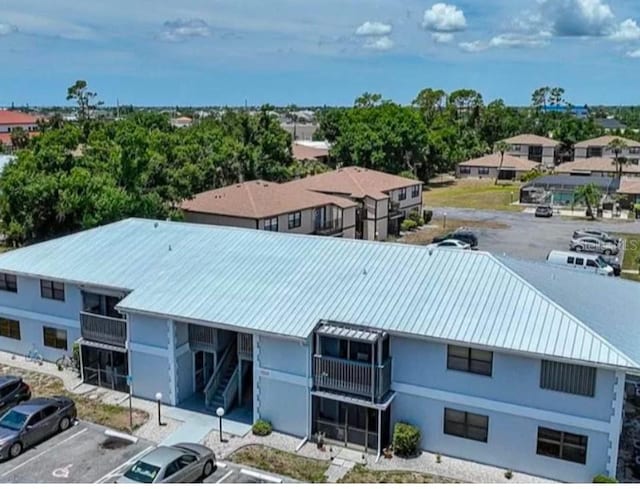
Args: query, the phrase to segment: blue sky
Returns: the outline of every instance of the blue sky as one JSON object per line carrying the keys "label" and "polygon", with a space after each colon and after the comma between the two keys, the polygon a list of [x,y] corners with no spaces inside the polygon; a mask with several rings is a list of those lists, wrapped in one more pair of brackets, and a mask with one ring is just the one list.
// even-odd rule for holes
{"label": "blue sky", "polygon": [[564,86],[568,100],[575,104],[640,104],[640,0],[465,0],[438,2],[418,0],[79,0],[6,0],[0,11],[0,106],[12,104],[65,104],[66,88],[77,79],[85,79],[107,104],[164,105],[231,105],[271,103],[278,105],[349,104],[363,91],[376,92],[402,103],[409,103],[421,88],[475,88],[488,100],[501,97],[509,104],[528,104],[531,92],[540,85]]}

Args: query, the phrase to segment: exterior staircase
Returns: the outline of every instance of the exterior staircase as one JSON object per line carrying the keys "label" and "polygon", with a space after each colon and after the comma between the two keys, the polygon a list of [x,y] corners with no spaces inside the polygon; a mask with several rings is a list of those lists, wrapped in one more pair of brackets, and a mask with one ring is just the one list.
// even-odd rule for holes
{"label": "exterior staircase", "polygon": [[211,396],[208,407],[214,411],[219,407],[228,408],[225,404],[224,394],[238,366],[238,360],[236,355],[232,355],[229,361],[225,367],[220,373],[220,379],[218,384]]}

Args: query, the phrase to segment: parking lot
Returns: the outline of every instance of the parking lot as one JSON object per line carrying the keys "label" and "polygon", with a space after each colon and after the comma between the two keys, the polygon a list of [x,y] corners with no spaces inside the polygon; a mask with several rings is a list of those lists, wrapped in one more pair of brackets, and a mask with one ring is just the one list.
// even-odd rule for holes
{"label": "parking lot", "polygon": [[151,444],[143,440],[132,443],[105,435],[104,428],[83,422],[79,422],[67,431],[57,435],[42,443],[26,451],[17,458],[0,463],[0,483],[92,483],[104,480],[107,475],[117,473],[138,455],[150,449]]}
{"label": "parking lot", "polygon": [[538,261],[544,261],[550,250],[567,250],[573,231],[577,229],[592,227],[600,229],[613,233],[640,233],[640,223],[631,221],[620,222],[576,220],[556,216],[549,218],[536,218],[531,214],[445,208],[434,211],[433,224],[441,223],[445,212],[448,219],[454,219],[476,221],[497,221],[505,224],[509,227],[502,229],[492,229],[479,227],[475,229],[471,227],[477,235],[479,243],[478,248],[499,255],[504,254],[511,257]]}
{"label": "parking lot", "polygon": [[258,470],[241,466],[237,464],[223,462],[218,464],[216,471],[203,482],[208,483],[224,484],[233,483],[271,483],[296,482],[292,480],[286,479],[273,474],[269,474]]}

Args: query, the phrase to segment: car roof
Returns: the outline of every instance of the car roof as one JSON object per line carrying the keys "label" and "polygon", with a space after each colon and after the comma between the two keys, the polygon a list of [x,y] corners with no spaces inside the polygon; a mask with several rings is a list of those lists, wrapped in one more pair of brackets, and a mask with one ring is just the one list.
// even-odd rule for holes
{"label": "car roof", "polygon": [[141,458],[140,461],[153,465],[162,467],[168,464],[177,458],[185,454],[185,452],[179,448],[166,446],[159,446]]}
{"label": "car roof", "polygon": [[5,385],[13,383],[17,381],[22,381],[21,377],[16,376],[12,375],[7,375],[5,376],[0,376],[0,388],[5,386]]}
{"label": "car roof", "polygon": [[26,414],[30,415],[49,405],[55,405],[59,403],[56,399],[48,398],[34,398],[27,401],[21,403],[14,407],[13,410]]}

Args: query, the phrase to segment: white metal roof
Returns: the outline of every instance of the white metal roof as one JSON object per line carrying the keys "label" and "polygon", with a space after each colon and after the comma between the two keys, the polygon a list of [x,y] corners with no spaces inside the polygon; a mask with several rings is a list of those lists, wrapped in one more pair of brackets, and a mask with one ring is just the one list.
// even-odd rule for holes
{"label": "white metal roof", "polygon": [[[575,288],[569,279],[558,289],[541,291],[545,270],[531,272],[478,251],[430,250],[417,246],[267,232],[248,229],[133,219],[127,220],[17,250],[0,255],[0,270],[133,291],[120,302],[120,309],[201,322],[221,324],[306,339],[322,319],[451,342],[591,363],[640,369],[640,349],[625,348],[626,336],[636,334],[640,300],[627,302],[628,312],[617,316],[615,327],[593,319],[592,310],[603,306],[596,299],[588,303],[567,300]],[[615,286],[629,295],[640,293],[638,284],[624,282]],[[599,296],[605,296],[612,283],[598,279]]]}

